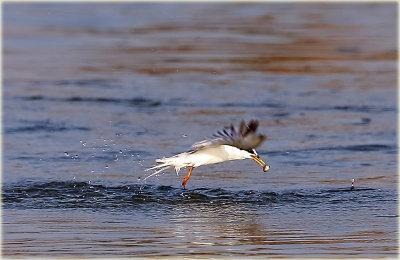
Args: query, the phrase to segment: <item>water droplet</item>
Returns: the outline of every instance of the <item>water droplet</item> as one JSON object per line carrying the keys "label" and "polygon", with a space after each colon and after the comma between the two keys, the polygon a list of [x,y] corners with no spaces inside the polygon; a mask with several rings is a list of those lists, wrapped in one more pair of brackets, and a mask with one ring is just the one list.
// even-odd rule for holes
{"label": "water droplet", "polygon": [[109,166],[107,165],[105,165],[105,168],[109,168]]}
{"label": "water droplet", "polygon": [[186,134],[183,134],[182,137],[185,138],[189,135]]}
{"label": "water droplet", "polygon": [[89,179],[88,184],[91,184],[91,181]]}
{"label": "water droplet", "polygon": [[116,156],[115,155],[114,161],[118,161],[118,157]]}
{"label": "water droplet", "polygon": [[96,171],[92,170],[91,169],[91,173],[94,173]]}
{"label": "water droplet", "polygon": [[84,142],[82,144],[83,146],[87,146],[85,145],[88,143]]}
{"label": "water droplet", "polygon": [[79,157],[77,153],[75,156],[75,158],[78,158]]}
{"label": "water droplet", "polygon": [[121,155],[123,153],[121,149],[119,152]]}
{"label": "water droplet", "polygon": [[63,153],[66,154],[64,155],[68,157],[69,156],[68,152]]}

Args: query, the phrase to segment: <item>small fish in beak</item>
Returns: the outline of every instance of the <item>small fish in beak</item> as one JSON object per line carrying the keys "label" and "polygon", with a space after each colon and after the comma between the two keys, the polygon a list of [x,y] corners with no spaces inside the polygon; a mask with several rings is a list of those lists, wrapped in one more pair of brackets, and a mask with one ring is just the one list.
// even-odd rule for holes
{"label": "small fish in beak", "polygon": [[270,169],[270,166],[265,163],[258,155],[253,155],[251,156],[256,163],[263,167],[263,171],[266,172]]}

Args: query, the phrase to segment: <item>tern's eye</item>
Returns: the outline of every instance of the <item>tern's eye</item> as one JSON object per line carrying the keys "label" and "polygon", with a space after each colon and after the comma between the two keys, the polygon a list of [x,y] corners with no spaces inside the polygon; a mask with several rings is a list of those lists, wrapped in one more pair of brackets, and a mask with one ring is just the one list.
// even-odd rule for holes
{"label": "tern's eye", "polygon": [[249,152],[251,154],[255,155],[255,151],[252,149],[246,151]]}

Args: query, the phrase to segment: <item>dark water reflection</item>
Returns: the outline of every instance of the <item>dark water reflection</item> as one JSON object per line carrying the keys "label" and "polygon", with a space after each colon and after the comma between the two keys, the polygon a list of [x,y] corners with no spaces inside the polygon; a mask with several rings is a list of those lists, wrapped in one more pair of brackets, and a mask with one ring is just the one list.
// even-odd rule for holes
{"label": "dark water reflection", "polygon": [[[397,52],[396,3],[63,3],[5,3],[3,7],[3,191],[3,255],[10,257],[129,257],[134,256],[277,257],[395,257],[397,253],[397,88]],[[144,169],[152,165],[154,159],[187,150],[193,142],[199,141],[224,125],[250,118],[260,119],[260,128],[269,138],[258,151],[272,168],[266,175],[252,162],[242,161],[202,167],[194,171],[185,191],[179,187],[182,178],[171,171],[143,182]],[[354,177],[355,189],[349,190]]]}
{"label": "dark water reflection", "polygon": [[[68,183],[54,182],[45,184],[3,187],[3,203],[8,212],[19,220],[11,219],[8,214],[4,217],[5,232],[14,242],[6,242],[5,255],[9,254],[27,242],[23,239],[27,233],[35,237],[28,248],[18,249],[21,255],[43,256],[68,254],[72,256],[88,256],[100,254],[112,256],[116,253],[121,256],[188,256],[192,255],[213,256],[250,256],[254,255],[295,256],[302,254],[310,254],[309,247],[313,247],[312,256],[324,256],[332,245],[340,256],[344,257],[359,251],[367,252],[372,256],[378,256],[377,252],[388,251],[387,244],[394,242],[395,231],[376,231],[396,223],[397,215],[390,215],[394,212],[393,203],[396,199],[396,194],[389,192],[367,188],[315,190],[298,190],[274,192],[264,192],[252,190],[234,192],[229,190],[200,188],[192,190],[183,190],[169,186],[130,186],[110,187],[73,182]],[[365,220],[364,214],[375,213],[368,217],[370,227],[361,231],[354,231],[352,222]],[[66,241],[53,243],[52,234],[66,236]],[[24,230],[19,230],[17,226],[29,224]],[[75,238],[72,242],[67,237],[72,234]],[[373,243],[372,238],[380,240]],[[300,221],[307,218],[311,221]],[[331,219],[334,215],[339,219]]]}

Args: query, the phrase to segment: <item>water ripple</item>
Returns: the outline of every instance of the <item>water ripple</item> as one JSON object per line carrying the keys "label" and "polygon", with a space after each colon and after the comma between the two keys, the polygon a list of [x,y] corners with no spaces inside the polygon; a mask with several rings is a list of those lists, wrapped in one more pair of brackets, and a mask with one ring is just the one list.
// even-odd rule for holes
{"label": "water ripple", "polygon": [[261,150],[259,154],[278,155],[297,154],[301,154],[317,152],[324,151],[339,151],[362,152],[372,152],[376,151],[393,152],[397,152],[397,145],[379,144],[354,144],[356,145],[336,146],[326,146],[313,148],[301,149],[284,150],[276,151],[271,151],[265,152]]}
{"label": "water ripple", "polygon": [[106,103],[111,104],[122,104],[130,106],[139,107],[156,107],[161,105],[161,101],[141,97],[129,98],[122,98],[100,97],[85,97],[75,96],[63,98],[55,97],[48,97],[41,95],[36,95],[32,96],[28,96],[14,97],[17,99],[28,101],[45,101],[56,102],[79,103],[98,103],[102,104]]}
{"label": "water ripple", "polygon": [[353,190],[346,188],[311,190],[274,191],[244,190],[235,191],[219,188],[199,188],[191,190],[185,190],[170,186],[130,185],[110,187],[102,185],[95,185],[84,182],[48,182],[9,186],[3,187],[2,195],[4,208],[78,208],[97,209],[101,208],[114,209],[125,209],[142,205],[159,207],[165,205],[210,203],[219,204],[230,204],[267,205],[279,205],[284,206],[292,204],[297,205],[321,205],[341,203],[374,204],[378,200],[383,201],[395,199],[395,194],[388,196],[388,191],[383,191],[379,189],[365,188],[357,188]]}
{"label": "water ripple", "polygon": [[87,127],[71,125],[70,123],[62,122],[55,121],[47,119],[48,120],[25,120],[21,121],[24,125],[25,126],[15,127],[11,127],[5,128],[4,134],[10,134],[26,132],[26,133],[43,132],[59,132],[75,130],[80,131],[90,131],[91,129]]}

